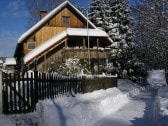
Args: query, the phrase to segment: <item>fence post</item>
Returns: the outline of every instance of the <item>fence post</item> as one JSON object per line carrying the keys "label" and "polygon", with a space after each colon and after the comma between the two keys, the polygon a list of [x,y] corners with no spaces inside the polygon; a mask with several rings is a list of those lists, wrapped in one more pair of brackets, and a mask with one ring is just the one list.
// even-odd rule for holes
{"label": "fence post", "polygon": [[2,70],[0,70],[0,115],[4,114],[3,113],[3,103],[2,94],[3,90],[2,81]]}
{"label": "fence post", "polygon": [[34,72],[34,89],[35,87],[34,91],[36,92],[34,92],[35,98],[35,105],[38,101],[38,71],[36,69]]}

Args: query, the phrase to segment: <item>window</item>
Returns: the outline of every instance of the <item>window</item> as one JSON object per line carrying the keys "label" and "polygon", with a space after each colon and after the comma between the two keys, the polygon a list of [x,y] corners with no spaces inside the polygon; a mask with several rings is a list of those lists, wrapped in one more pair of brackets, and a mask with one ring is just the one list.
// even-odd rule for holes
{"label": "window", "polygon": [[35,48],[35,42],[29,42],[28,45],[28,49],[32,50],[33,49]]}
{"label": "window", "polygon": [[30,50],[34,49],[35,47],[35,37],[31,37],[29,40],[27,49],[28,48]]}
{"label": "window", "polygon": [[62,19],[62,24],[65,25],[69,25],[70,23],[70,17],[66,16],[63,16]]}

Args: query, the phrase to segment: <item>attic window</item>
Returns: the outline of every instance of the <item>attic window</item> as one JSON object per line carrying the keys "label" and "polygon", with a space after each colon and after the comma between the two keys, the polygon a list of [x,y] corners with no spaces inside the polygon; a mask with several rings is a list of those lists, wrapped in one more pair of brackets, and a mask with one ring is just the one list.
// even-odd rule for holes
{"label": "attic window", "polygon": [[62,19],[62,24],[65,25],[69,25],[70,23],[70,17],[66,16],[63,16]]}
{"label": "attic window", "polygon": [[29,47],[26,47],[30,50],[34,49],[35,47],[35,37],[34,37],[30,38],[30,39],[27,45]]}

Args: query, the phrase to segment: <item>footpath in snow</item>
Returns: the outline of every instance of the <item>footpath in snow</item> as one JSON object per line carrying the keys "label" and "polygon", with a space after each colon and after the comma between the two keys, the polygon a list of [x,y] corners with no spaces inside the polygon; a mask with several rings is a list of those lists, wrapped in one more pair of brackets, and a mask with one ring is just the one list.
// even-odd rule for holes
{"label": "footpath in snow", "polygon": [[155,96],[153,93],[145,92],[141,92],[140,94],[135,96],[131,98],[129,102],[119,110],[105,117],[99,121],[97,122],[95,126],[155,126],[156,123],[155,118],[155,110],[154,112],[155,106],[155,99],[154,101]]}

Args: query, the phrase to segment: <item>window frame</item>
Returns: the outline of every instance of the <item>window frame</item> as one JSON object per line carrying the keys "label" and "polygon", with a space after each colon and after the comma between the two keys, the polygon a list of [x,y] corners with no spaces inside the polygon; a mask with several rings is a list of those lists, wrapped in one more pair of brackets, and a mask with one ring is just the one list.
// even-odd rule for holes
{"label": "window frame", "polygon": [[70,16],[62,16],[62,25],[67,26],[71,25],[70,24]]}
{"label": "window frame", "polygon": [[[32,50],[36,47],[35,42],[35,37],[31,37],[28,42],[27,44],[27,48],[28,50]],[[32,47],[34,48],[29,48]],[[35,45],[32,45],[33,44]]]}

